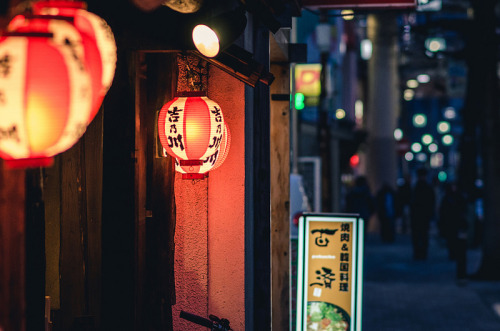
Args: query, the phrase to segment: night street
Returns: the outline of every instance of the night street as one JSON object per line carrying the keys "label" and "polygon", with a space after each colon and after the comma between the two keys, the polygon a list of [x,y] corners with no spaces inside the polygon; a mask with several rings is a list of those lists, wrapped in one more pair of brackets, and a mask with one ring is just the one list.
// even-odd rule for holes
{"label": "night street", "polygon": [[[456,280],[456,266],[454,261],[449,261],[446,250],[435,234],[431,237],[429,255],[427,261],[413,261],[409,235],[398,235],[395,243],[390,244],[382,243],[378,234],[370,233],[367,238],[365,253],[363,331],[398,330],[430,331],[435,330],[462,330],[487,331],[500,330],[500,317],[494,312],[500,310],[500,282],[476,281],[469,280],[459,284]],[[467,253],[468,273],[473,273],[480,261],[480,249],[469,249]]]}

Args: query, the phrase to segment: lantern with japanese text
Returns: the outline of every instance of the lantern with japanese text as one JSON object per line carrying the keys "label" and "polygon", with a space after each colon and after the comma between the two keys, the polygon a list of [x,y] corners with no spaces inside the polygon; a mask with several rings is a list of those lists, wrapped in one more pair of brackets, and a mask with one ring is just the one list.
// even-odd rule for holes
{"label": "lantern with japanese text", "polygon": [[[175,170],[182,173],[184,177],[192,177],[191,173],[192,174],[201,174],[206,176],[208,172],[214,170],[220,166],[225,160],[228,154],[230,145],[231,137],[228,125],[225,122],[223,137],[220,145],[220,149],[213,155],[203,160],[203,164],[200,166],[181,166],[179,161],[176,157],[175,162]],[[199,176],[194,176],[197,178]]]}
{"label": "lantern with japanese text", "polygon": [[183,176],[183,178],[204,178],[204,174],[199,171],[205,160],[215,163],[222,143],[225,123],[221,109],[217,103],[205,96],[205,92],[185,92],[180,94],[163,106],[159,114],[158,123],[158,128],[160,140],[167,153],[178,160],[179,165],[188,176]]}
{"label": "lantern with japanese text", "polygon": [[[71,23],[81,35],[85,58],[91,78],[92,88],[92,110],[90,115],[89,122],[95,117],[102,103],[104,97],[112,83],[115,71],[117,57],[115,39],[112,31],[108,24],[100,17],[86,10],[86,3],[82,1],[68,1],[60,0],[50,1],[37,1],[33,5],[33,15],[41,15],[48,18],[58,18],[62,17],[68,19]],[[51,32],[57,33],[57,30],[51,29]]]}
{"label": "lantern with japanese text", "polygon": [[91,109],[91,80],[84,61],[83,48],[80,35],[72,25],[63,20],[56,20],[58,34],[51,33],[45,20],[24,20],[23,24],[19,24],[14,31],[3,34],[0,38],[0,155],[11,167],[44,166],[51,164],[53,156],[66,150],[73,146],[86,130]]}

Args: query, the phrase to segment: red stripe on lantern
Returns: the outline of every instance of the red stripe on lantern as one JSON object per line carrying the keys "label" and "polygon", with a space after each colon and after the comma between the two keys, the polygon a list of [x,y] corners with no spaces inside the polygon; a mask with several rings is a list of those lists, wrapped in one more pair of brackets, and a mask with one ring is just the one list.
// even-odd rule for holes
{"label": "red stripe on lantern", "polygon": [[186,101],[185,107],[184,126],[183,130],[184,132],[186,152],[188,159],[201,159],[205,154],[207,150],[207,146],[209,145],[211,123],[210,120],[210,111],[207,105],[201,97],[189,97]]}
{"label": "red stripe on lantern", "polygon": [[[26,127],[30,149],[33,157],[47,156],[43,152],[48,148],[54,146],[60,138],[67,123],[68,117],[68,111],[70,104],[69,74],[66,66],[60,64],[65,61],[58,50],[53,47],[48,47],[46,40],[39,38],[32,38],[28,44],[28,54],[35,54],[37,55],[28,57],[26,65],[26,82],[25,87],[26,103],[25,107]],[[46,69],[47,67],[51,68],[49,75]],[[46,96],[54,96],[49,98]]]}

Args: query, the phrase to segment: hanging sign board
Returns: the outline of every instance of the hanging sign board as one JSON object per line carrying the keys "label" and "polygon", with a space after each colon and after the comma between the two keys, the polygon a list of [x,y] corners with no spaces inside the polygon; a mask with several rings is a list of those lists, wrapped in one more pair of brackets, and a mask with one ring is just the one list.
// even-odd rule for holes
{"label": "hanging sign board", "polygon": [[307,7],[313,9],[323,8],[326,9],[347,9],[360,8],[381,9],[396,8],[400,9],[407,8],[416,8],[416,0],[302,0],[303,7]]}
{"label": "hanging sign board", "polygon": [[313,63],[309,63],[307,64],[296,64],[294,73],[295,83],[295,93],[301,93],[304,98],[303,102],[305,107],[314,107],[319,105],[319,97],[321,93],[321,82],[320,78],[321,74],[322,66],[321,64]]}
{"label": "hanging sign board", "polygon": [[305,214],[299,218],[299,228],[297,286],[297,331],[346,330],[352,331],[361,329],[362,285],[363,241],[363,221],[357,214]]}

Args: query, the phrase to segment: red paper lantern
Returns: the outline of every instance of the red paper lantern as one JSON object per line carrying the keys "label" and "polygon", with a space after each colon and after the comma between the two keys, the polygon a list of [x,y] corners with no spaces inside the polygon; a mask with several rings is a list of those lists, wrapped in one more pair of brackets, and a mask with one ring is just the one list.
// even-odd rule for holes
{"label": "red paper lantern", "polygon": [[224,119],[220,106],[215,102],[206,97],[204,93],[198,92],[186,92],[181,94],[163,106],[160,112],[158,120],[158,128],[160,140],[162,145],[168,154],[178,159],[181,167],[199,167],[203,165],[204,160],[212,158],[215,163],[223,139],[224,127]]}
{"label": "red paper lantern", "polygon": [[203,164],[200,166],[181,166],[179,160],[175,158],[175,170],[183,174],[183,178],[199,178],[198,173],[206,177],[208,172],[214,170],[220,166],[224,162],[227,157],[229,151],[231,139],[229,128],[225,122],[225,127],[222,141],[220,145],[220,150],[215,152],[215,154],[203,160]]}
{"label": "red paper lantern", "polygon": [[55,22],[58,31],[57,37],[49,31],[47,23],[39,20],[30,20],[19,26],[16,31],[4,34],[0,39],[0,157],[4,158],[10,166],[45,166],[51,163],[51,157],[72,147],[86,130],[91,108],[91,80],[84,63],[80,35],[71,24],[61,20]]}
{"label": "red paper lantern", "polygon": [[[85,58],[92,81],[92,110],[89,122],[95,117],[102,103],[104,97],[112,83],[115,71],[117,57],[115,40],[111,29],[107,23],[100,17],[86,10],[86,3],[82,1],[38,1],[33,4],[33,13],[36,15],[42,15],[48,18],[59,17],[63,17],[69,19],[78,32],[81,34]],[[56,34],[58,30],[52,29],[50,31]]]}

